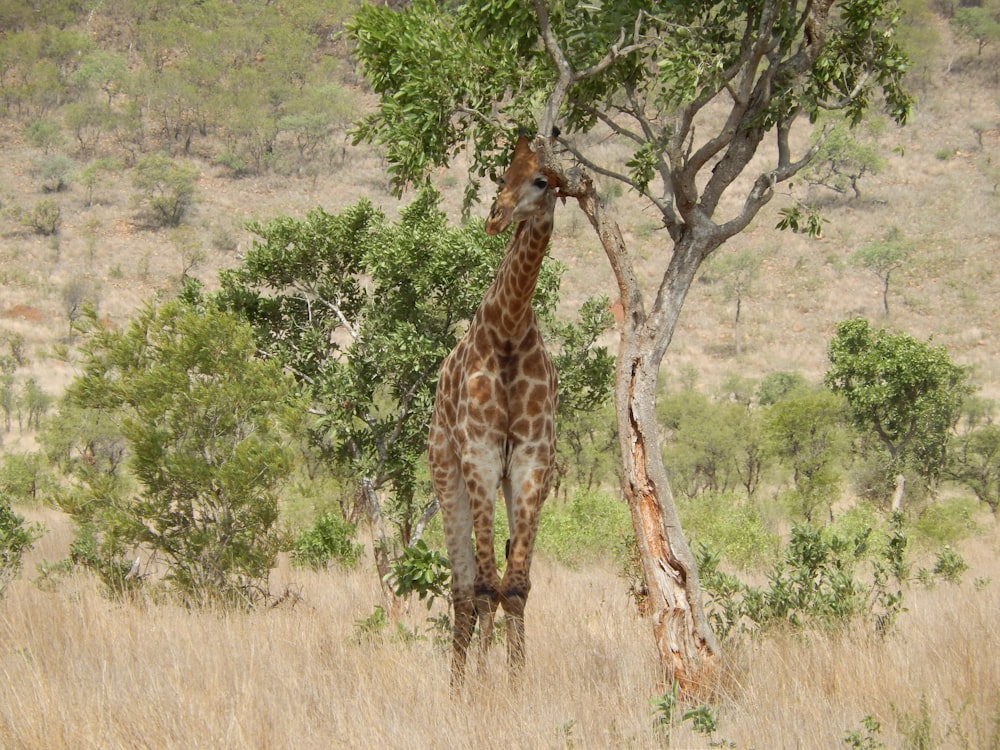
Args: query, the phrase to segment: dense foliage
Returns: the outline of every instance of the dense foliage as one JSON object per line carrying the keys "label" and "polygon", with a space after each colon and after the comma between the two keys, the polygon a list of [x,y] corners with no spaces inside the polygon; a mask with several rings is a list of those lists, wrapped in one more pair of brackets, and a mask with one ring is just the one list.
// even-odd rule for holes
{"label": "dense foliage", "polygon": [[[506,238],[487,236],[480,225],[449,226],[435,190],[425,187],[402,212],[398,222],[392,222],[365,200],[335,216],[316,208],[304,219],[283,218],[251,226],[259,236],[239,269],[223,274],[219,300],[253,324],[260,353],[293,372],[318,418],[312,435],[327,457],[353,477],[360,503],[376,531],[381,576],[388,574],[388,561],[399,544],[405,547],[418,539],[437,506],[426,483],[420,484],[430,414],[441,360],[454,346],[477,307],[505,250]],[[608,324],[607,300],[585,302],[579,322],[556,321],[554,314],[561,266],[547,258],[543,265],[535,300],[560,377],[561,420],[565,423],[602,404],[608,396],[613,360],[597,340]],[[386,521],[396,529],[395,535],[380,526]]]}
{"label": "dense foliage", "polygon": [[952,363],[945,349],[921,342],[906,334],[873,328],[867,320],[855,319],[841,322],[829,347],[830,368],[825,381],[834,392],[843,394],[850,406],[855,424],[873,436],[878,447],[883,453],[886,476],[891,477],[907,467],[914,469],[928,484],[936,481],[945,465],[947,442],[961,415],[962,402],[972,392],[967,369]]}
{"label": "dense foliage", "polygon": [[12,579],[18,575],[22,565],[22,558],[25,552],[31,549],[33,543],[41,533],[41,529],[33,524],[27,524],[24,518],[13,511],[7,498],[0,494],[0,599],[2,599],[5,589]]}
{"label": "dense foliage", "polygon": [[[184,599],[197,603],[218,601],[250,605],[268,594],[266,583],[278,550],[277,489],[292,467],[281,431],[282,415],[291,406],[291,385],[275,363],[258,360],[250,327],[215,307],[175,301],[144,309],[122,333],[93,326],[84,347],[83,373],[67,390],[68,413],[75,409],[87,426],[70,437],[69,460],[75,487],[63,496],[62,505],[82,527],[75,557],[94,568],[114,592],[128,590],[145,564],[160,562],[166,566],[165,579]],[[98,455],[98,443],[86,440],[101,431],[115,452]]]}

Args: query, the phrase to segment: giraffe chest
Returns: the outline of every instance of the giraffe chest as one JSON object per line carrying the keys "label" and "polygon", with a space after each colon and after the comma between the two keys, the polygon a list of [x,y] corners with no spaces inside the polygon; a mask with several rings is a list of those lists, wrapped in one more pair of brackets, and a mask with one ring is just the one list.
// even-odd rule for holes
{"label": "giraffe chest", "polygon": [[461,441],[476,440],[496,441],[504,448],[510,445],[537,440],[545,440],[554,435],[554,418],[557,388],[555,369],[538,336],[537,345],[509,348],[470,343],[456,350],[456,363],[461,363],[448,379],[443,372],[441,385],[448,389],[454,407],[453,428]]}

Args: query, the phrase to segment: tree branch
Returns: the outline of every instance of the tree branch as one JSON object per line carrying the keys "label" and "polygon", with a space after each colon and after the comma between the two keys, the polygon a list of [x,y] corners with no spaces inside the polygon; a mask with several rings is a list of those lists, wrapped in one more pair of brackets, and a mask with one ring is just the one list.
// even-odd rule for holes
{"label": "tree branch", "polygon": [[[647,46],[649,42],[637,42],[624,46],[626,35],[625,28],[621,29],[618,40],[610,48],[601,60],[583,71],[575,71],[565,55],[552,29],[545,0],[533,0],[541,38],[545,48],[558,72],[557,80],[550,94],[543,114],[539,124],[539,134],[547,135],[552,132],[562,105],[568,95],[569,89],[576,83],[599,75],[618,59]],[[634,35],[638,39],[638,31],[645,13],[641,11],[636,21]]]}

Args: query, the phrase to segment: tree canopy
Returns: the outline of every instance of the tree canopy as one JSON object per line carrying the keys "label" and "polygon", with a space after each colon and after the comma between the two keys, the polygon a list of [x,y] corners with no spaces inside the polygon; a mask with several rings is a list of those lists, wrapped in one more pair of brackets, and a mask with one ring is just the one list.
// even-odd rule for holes
{"label": "tree canopy", "polygon": [[886,453],[889,475],[895,474],[908,464],[929,481],[937,477],[945,463],[945,449],[950,432],[960,418],[963,400],[971,393],[968,369],[952,363],[945,349],[921,342],[904,333],[896,333],[886,329],[874,329],[865,319],[852,319],[839,324],[829,347],[830,368],[824,380],[832,390],[846,398],[858,427],[873,434]]}

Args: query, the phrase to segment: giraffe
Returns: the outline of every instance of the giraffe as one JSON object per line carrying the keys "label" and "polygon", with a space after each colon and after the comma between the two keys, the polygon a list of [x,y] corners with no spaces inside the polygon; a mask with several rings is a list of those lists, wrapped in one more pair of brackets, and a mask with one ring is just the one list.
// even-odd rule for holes
{"label": "giraffe", "polygon": [[[432,480],[440,505],[451,569],[454,613],[452,685],[463,682],[467,652],[477,618],[480,622],[482,649],[488,648],[497,607],[503,608],[507,625],[508,664],[515,673],[525,661],[524,609],[530,588],[530,568],[539,515],[552,479],[555,449],[556,372],[540,335],[531,300],[550,237],[559,184],[554,175],[541,169],[527,137],[521,134],[486,224],[487,234],[496,235],[516,223],[506,254],[467,331],[441,365],[427,446]],[[503,490],[509,523],[506,567],[502,581],[498,575],[494,547],[494,510],[498,488]]]}

